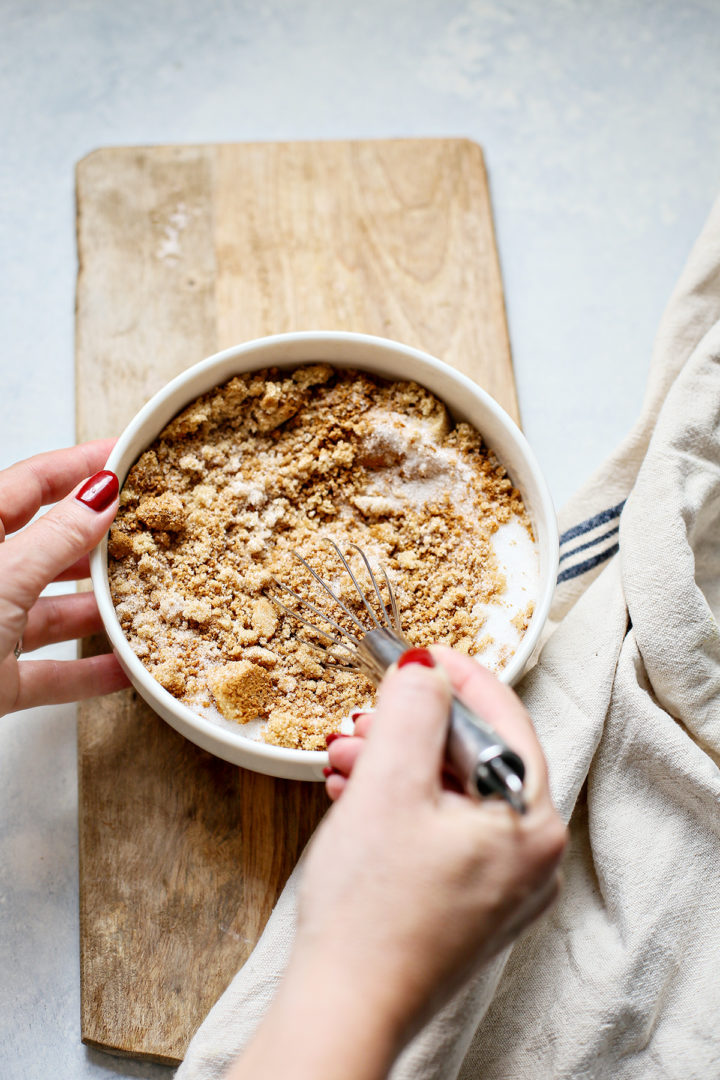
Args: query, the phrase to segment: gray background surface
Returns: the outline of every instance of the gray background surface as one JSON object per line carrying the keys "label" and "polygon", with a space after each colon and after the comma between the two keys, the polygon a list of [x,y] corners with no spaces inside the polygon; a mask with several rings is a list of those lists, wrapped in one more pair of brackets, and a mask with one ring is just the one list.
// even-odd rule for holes
{"label": "gray background surface", "polygon": [[[654,333],[662,310],[717,191],[719,170],[720,6],[717,1],[541,0],[267,0],[263,3],[173,0],[0,0],[0,268],[2,343],[0,354],[0,465],[73,441],[74,162],[97,146],[119,144],[439,135],[466,135],[483,144],[489,171],[523,424],[560,506],[627,432],[640,409]],[[0,1070],[7,1080],[42,1078],[170,1077],[170,1069],[114,1059],[82,1048],[79,1039],[76,786],[73,707],[58,707],[5,718],[0,726]],[[69,657],[70,645],[47,653]]]}

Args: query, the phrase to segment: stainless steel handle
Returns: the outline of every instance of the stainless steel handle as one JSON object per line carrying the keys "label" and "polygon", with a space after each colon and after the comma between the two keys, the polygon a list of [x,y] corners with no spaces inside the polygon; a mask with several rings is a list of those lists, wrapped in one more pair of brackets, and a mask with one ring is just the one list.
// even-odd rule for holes
{"label": "stainless steel handle", "polygon": [[494,794],[502,795],[522,813],[525,809],[521,797],[525,768],[522,760],[517,753],[507,746],[490,725],[453,695],[446,749],[447,761],[468,794],[478,797]]}

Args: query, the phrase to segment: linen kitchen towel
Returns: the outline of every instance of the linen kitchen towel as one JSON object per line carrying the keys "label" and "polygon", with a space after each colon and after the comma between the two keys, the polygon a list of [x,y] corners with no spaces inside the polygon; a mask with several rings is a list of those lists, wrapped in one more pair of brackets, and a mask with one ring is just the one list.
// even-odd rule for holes
{"label": "linen kitchen towel", "polygon": [[[562,896],[550,913],[470,982],[409,1046],[391,1071],[392,1080],[644,1080],[661,1076],[685,1080],[720,1076],[720,904],[716,880],[720,857],[720,465],[720,205],[718,201],[690,257],[660,326],[641,418],[621,446],[562,512],[560,572],[549,632],[535,666],[518,687],[534,721],[549,762],[553,797],[571,829]],[[299,866],[290,879],[255,951],[197,1032],[176,1080],[219,1080],[262,1016],[286,964],[291,946]]]}

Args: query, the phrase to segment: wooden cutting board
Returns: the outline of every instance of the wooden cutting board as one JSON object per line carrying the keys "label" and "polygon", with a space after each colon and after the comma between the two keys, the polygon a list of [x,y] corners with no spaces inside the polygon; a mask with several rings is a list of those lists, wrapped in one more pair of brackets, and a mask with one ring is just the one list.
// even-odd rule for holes
{"label": "wooden cutting board", "polygon": [[[300,329],[352,330],[385,336],[424,349],[475,378],[517,419],[518,412],[485,168],[480,147],[463,139],[286,143],[100,149],[81,161],[77,169],[78,282],[76,336],[77,440],[116,435],[147,398],[181,370],[220,349],[258,336]],[[201,752],[162,722],[132,690],[81,705],[78,724],[82,1041],[109,1052],[173,1064],[179,1062],[195,1029],[252,949],[302,848],[328,805],[321,785],[281,781],[246,772]]]}

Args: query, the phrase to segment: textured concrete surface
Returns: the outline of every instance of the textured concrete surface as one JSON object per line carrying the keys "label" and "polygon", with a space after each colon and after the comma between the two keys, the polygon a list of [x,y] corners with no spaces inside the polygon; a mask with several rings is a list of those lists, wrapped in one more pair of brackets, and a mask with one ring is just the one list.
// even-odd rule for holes
{"label": "textured concrete surface", "polygon": [[[715,196],[720,170],[718,137],[720,8],[714,0],[506,0],[267,0],[263,3],[173,0],[32,0],[0,0],[0,220],[2,344],[0,355],[0,465],[73,440],[74,162],[100,144],[465,134],[483,144],[488,162],[524,426],[560,505],[626,433],[640,408],[653,336],[664,304]],[[7,718],[0,725],[0,1025],[4,1076],[11,1080],[39,1077],[170,1077],[171,1070],[90,1053],[79,1044],[74,729],[74,709],[65,706]]]}

